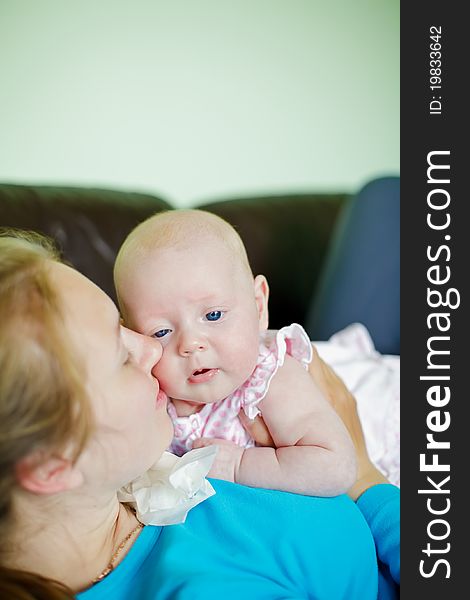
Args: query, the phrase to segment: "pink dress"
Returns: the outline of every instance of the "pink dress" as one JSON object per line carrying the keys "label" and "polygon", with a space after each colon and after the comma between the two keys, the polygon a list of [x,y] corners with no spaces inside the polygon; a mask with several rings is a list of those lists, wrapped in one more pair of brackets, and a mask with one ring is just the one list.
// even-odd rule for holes
{"label": "pink dress", "polygon": [[202,437],[220,438],[230,440],[243,447],[247,448],[255,445],[253,440],[243,427],[237,415],[242,408],[249,419],[253,419],[261,412],[258,406],[268,392],[269,385],[278,368],[283,365],[286,353],[296,359],[307,369],[312,357],[312,349],[310,340],[304,329],[299,325],[294,323],[277,331],[269,330],[261,335],[257,364],[250,378],[229,396],[215,403],[207,404],[198,412],[184,417],[178,417],[174,405],[170,402],[168,406],[168,412],[174,424],[174,437],[169,451],[179,456],[192,449],[192,444],[195,439]]}

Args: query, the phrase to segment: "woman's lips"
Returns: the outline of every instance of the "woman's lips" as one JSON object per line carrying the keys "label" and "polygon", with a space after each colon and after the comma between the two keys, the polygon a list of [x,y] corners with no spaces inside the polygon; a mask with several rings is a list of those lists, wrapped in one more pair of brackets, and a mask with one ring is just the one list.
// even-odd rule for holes
{"label": "woman's lips", "polygon": [[205,383],[211,380],[219,373],[219,369],[200,369],[196,371],[188,378],[188,382],[192,384]]}
{"label": "woman's lips", "polygon": [[160,389],[157,395],[156,400],[156,408],[159,408],[163,406],[166,406],[168,401],[168,397],[164,391]]}

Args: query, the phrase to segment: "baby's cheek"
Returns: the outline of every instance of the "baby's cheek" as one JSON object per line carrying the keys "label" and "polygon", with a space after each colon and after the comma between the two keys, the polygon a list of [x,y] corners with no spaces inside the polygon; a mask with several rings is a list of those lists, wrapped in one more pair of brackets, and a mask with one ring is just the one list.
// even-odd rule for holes
{"label": "baby's cheek", "polygon": [[253,371],[256,365],[259,351],[259,344],[257,336],[253,339],[246,339],[242,340],[238,343],[234,343],[230,348],[226,349],[229,365],[230,363],[245,381]]}
{"label": "baby's cheek", "polygon": [[172,396],[172,389],[178,385],[178,378],[174,368],[172,364],[172,361],[165,357],[165,352],[164,350],[162,357],[154,369],[154,373],[159,382],[161,388],[170,396]]}
{"label": "baby's cheek", "polygon": [[155,375],[159,382],[161,387],[165,390],[165,384],[167,379],[168,369],[166,363],[165,357],[163,352],[163,355],[158,363],[153,370],[154,375]]}

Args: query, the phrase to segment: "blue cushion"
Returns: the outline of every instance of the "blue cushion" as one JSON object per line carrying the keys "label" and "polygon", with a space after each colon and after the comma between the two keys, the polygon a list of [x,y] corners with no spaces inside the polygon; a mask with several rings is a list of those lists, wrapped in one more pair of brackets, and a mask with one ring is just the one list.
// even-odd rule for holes
{"label": "blue cushion", "polygon": [[387,177],[371,181],[356,195],[347,202],[335,228],[315,297],[307,321],[307,330],[312,340],[326,340],[337,331],[354,322],[361,322],[367,327],[378,351],[385,354],[400,354],[400,272],[399,268],[400,254],[400,185],[398,177]]}

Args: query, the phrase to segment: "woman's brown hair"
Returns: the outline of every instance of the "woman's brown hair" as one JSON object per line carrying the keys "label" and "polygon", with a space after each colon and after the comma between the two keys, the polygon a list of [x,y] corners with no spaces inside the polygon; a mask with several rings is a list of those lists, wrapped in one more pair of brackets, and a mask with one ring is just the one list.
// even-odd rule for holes
{"label": "woman's brown hair", "polygon": [[[84,374],[65,335],[60,303],[57,293],[50,281],[49,270],[52,261],[59,261],[58,254],[51,241],[35,233],[4,230],[0,232],[0,540],[7,540],[13,524],[12,503],[13,494],[17,485],[16,468],[19,462],[37,450],[61,450],[73,444],[74,458],[78,457],[88,438],[91,427],[90,408],[83,384]],[[27,600],[45,598],[56,600],[75,597],[73,592],[62,585],[34,574],[8,568],[0,551],[0,598]]]}

